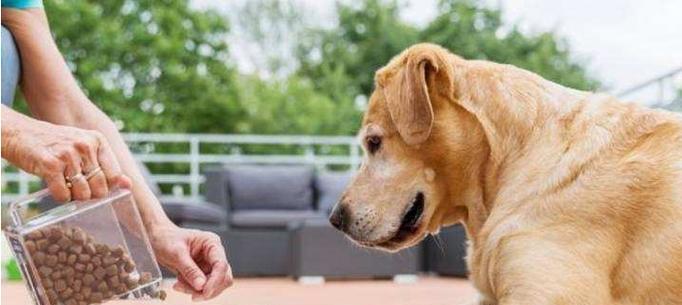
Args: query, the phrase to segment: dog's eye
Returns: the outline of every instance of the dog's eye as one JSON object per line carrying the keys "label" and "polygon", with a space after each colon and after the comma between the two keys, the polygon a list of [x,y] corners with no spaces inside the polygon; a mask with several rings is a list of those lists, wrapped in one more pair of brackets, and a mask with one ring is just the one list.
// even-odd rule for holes
{"label": "dog's eye", "polygon": [[373,154],[380,149],[381,145],[381,138],[378,136],[368,136],[366,139],[366,145],[367,149],[370,154]]}

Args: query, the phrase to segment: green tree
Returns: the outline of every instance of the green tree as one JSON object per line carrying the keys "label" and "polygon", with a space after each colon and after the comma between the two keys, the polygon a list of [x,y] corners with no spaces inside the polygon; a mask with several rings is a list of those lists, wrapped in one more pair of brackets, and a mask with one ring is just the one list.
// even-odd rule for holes
{"label": "green tree", "polygon": [[191,132],[232,132],[243,115],[243,109],[239,103],[234,69],[227,64],[229,56],[225,37],[229,27],[223,17],[211,11],[199,11],[190,9],[187,0],[141,0],[137,1],[125,0],[97,1],[65,0],[61,1],[45,1],[45,5],[57,43],[73,72],[88,96],[108,114],[121,124],[124,131]]}
{"label": "green tree", "polygon": [[[375,71],[408,46],[420,42],[431,42],[439,44],[466,58],[483,59],[512,64],[535,72],[549,79],[570,87],[587,90],[595,89],[600,85],[597,81],[589,77],[583,65],[570,56],[570,51],[565,42],[549,31],[533,35],[520,32],[516,26],[503,24],[500,10],[487,7],[476,1],[462,0],[444,0],[439,2],[439,15],[422,29],[406,22],[400,18],[401,4],[395,1],[369,0],[359,3],[343,3],[338,5],[338,27],[313,29],[306,38],[298,44],[299,76],[315,80],[316,89],[332,96],[336,103],[347,108],[352,107],[358,96],[365,97],[373,90],[373,78]],[[358,117],[350,117],[356,121]]]}

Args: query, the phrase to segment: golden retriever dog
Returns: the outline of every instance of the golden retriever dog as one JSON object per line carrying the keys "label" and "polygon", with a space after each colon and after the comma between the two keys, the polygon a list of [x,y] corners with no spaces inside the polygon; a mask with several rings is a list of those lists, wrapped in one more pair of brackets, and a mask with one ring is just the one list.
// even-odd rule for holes
{"label": "golden retriever dog", "polygon": [[469,239],[468,260],[471,281],[481,294],[475,304],[524,305],[561,304],[589,305],[682,304],[682,120],[676,114],[621,102],[609,96],[569,89],[513,66],[461,58],[436,45],[418,44],[404,51],[375,74],[376,88],[371,97],[359,135],[366,153],[362,165],[330,217],[331,223],[359,244],[394,251],[416,244],[428,234],[436,234],[441,227],[461,222],[465,226]]}

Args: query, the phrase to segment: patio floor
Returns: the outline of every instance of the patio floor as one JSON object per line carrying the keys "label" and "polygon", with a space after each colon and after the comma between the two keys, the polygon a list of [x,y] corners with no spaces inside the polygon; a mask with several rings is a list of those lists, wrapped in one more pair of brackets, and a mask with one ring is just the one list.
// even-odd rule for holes
{"label": "patio floor", "polygon": [[[404,284],[396,284],[388,280],[344,281],[329,281],[323,284],[313,285],[302,285],[289,278],[240,278],[236,280],[235,285],[216,299],[196,304],[257,305],[346,305],[350,304],[433,305],[453,305],[460,304],[472,299],[474,294],[474,289],[466,280],[460,279],[436,277],[421,277],[416,283]],[[23,283],[19,282],[2,282],[2,305],[26,305],[31,304],[27,291]],[[168,293],[168,297],[165,302],[140,302],[146,304],[182,305],[191,304],[189,297],[176,292],[170,289],[171,281],[166,281],[164,285]],[[119,301],[107,303],[112,305],[136,304],[129,301]]]}

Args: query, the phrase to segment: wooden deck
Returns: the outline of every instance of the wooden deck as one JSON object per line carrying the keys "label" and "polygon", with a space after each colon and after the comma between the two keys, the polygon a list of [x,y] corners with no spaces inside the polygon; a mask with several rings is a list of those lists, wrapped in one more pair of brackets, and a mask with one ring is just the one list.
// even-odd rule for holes
{"label": "wooden deck", "polygon": [[[474,297],[474,289],[466,280],[460,279],[436,277],[421,277],[416,283],[402,284],[396,284],[388,280],[344,281],[329,281],[323,284],[302,285],[289,278],[249,278],[237,279],[234,286],[215,299],[197,304],[254,305],[361,305],[370,304],[403,305],[454,305],[466,303]],[[2,305],[29,305],[31,302],[24,284],[20,282],[2,282]],[[170,287],[171,281],[167,281],[164,285],[169,297],[163,302],[153,301],[143,302],[119,301],[107,303],[112,305],[137,304],[135,303],[150,304],[179,305],[192,304],[189,297],[173,291]]]}

